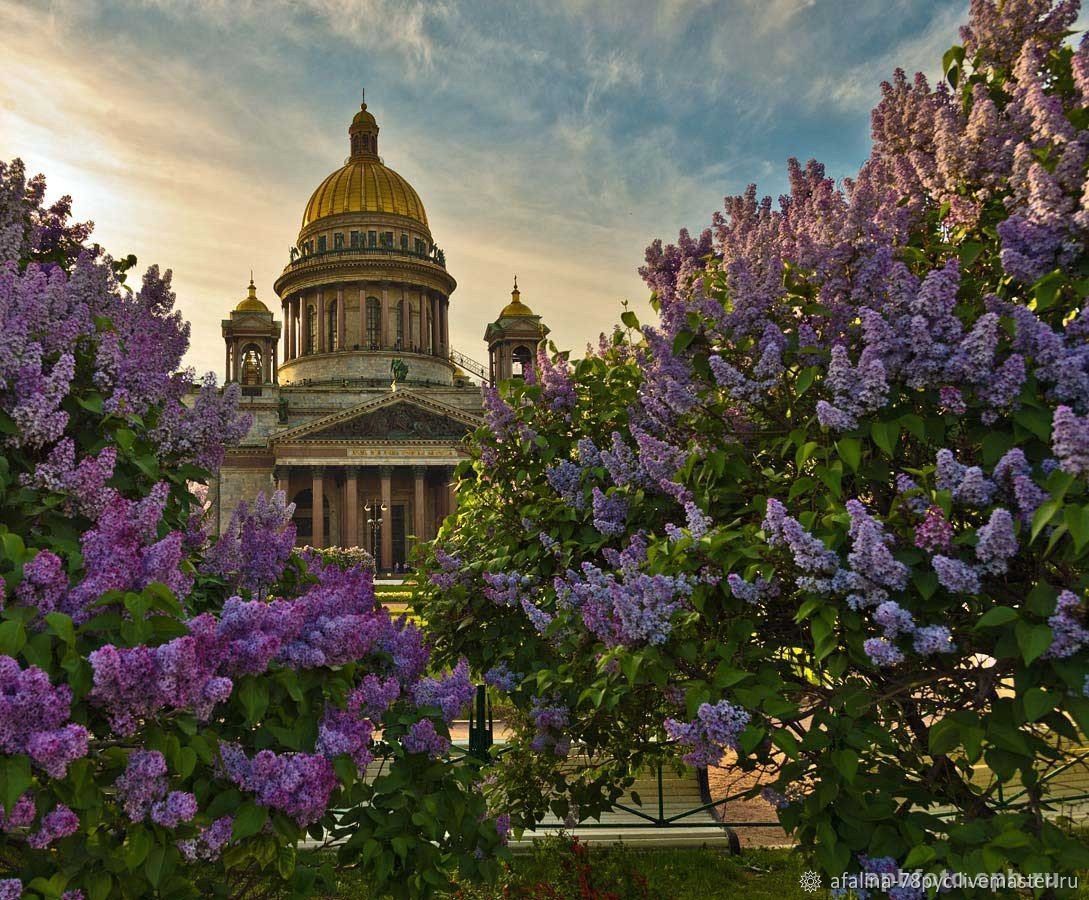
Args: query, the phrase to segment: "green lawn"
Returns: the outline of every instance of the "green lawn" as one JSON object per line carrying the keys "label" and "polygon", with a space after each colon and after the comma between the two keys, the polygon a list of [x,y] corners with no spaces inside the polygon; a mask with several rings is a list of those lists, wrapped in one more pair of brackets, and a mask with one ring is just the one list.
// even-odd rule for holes
{"label": "green lawn", "polygon": [[[631,849],[621,845],[589,848],[585,856],[576,856],[556,838],[539,843],[535,851],[517,855],[502,884],[485,887],[464,885],[448,896],[462,900],[500,900],[506,898],[581,900],[615,897],[625,900],[680,900],[735,897],[756,900],[788,900],[815,896],[801,892],[797,881],[802,870],[801,859],[788,850],[750,850],[735,858],[715,849]],[[364,877],[341,875],[335,892],[321,895],[328,900],[377,900]],[[580,868],[596,893],[583,894],[578,887]]]}

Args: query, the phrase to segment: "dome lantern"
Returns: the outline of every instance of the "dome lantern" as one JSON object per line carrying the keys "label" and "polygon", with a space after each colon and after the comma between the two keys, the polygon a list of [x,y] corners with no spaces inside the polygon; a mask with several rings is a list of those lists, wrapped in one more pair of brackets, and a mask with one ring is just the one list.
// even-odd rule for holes
{"label": "dome lantern", "polygon": [[549,330],[540,317],[521,301],[516,276],[510,302],[503,308],[497,320],[487,326],[484,337],[489,349],[489,372],[492,383],[524,377],[529,370],[535,368],[538,350],[543,346]]}
{"label": "dome lantern", "polygon": [[377,138],[379,130],[375,117],[369,112],[365,100],[361,104],[360,110],[354,117],[349,129],[351,158],[356,159],[371,158],[378,159]]}

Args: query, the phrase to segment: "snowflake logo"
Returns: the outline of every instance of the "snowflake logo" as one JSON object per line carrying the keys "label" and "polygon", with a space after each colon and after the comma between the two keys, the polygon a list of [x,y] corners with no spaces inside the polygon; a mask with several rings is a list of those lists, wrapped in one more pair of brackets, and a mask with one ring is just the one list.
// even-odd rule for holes
{"label": "snowflake logo", "polygon": [[805,871],[800,877],[799,882],[802,890],[810,893],[814,893],[820,890],[821,886],[821,876],[816,871]]}

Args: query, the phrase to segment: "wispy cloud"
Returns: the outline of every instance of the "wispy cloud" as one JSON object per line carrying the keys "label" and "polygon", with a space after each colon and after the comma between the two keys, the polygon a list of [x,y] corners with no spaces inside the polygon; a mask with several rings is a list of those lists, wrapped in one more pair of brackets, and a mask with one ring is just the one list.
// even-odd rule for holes
{"label": "wispy cloud", "polygon": [[77,213],[97,221],[96,237],[112,250],[173,267],[181,308],[194,323],[193,365],[220,368],[219,321],[241,294],[251,265],[268,302],[310,190],[347,155],[346,128],[363,86],[382,127],[382,154],[421,194],[458,284],[451,321],[454,343],[477,356],[484,325],[503,305],[515,270],[529,302],[546,314],[558,345],[579,347],[616,318],[618,300],[646,296],[635,270],[649,239],[704,224],[723,196],[757,180],[771,194],[782,188],[783,161],[790,155],[824,157],[839,175],[866,156],[867,109],[895,64],[932,71],[963,13],[965,0],[854,0],[848,10],[831,0],[534,0],[503,4],[470,0],[0,0],[0,53],[6,69],[0,88],[0,157],[22,155],[58,189],[75,194]]}

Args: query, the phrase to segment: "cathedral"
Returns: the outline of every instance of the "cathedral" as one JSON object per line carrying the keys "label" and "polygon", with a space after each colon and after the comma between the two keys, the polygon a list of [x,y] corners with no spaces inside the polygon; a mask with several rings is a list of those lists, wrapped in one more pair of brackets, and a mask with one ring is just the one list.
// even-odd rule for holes
{"label": "cathedral", "polygon": [[364,102],[349,126],[350,154],[345,163],[320,182],[303,209],[300,231],[273,289],[280,301],[280,318],[259,298],[251,275],[247,294],[221,323],[225,349],[225,382],[240,384],[243,411],[252,415],[252,426],[240,445],[229,450],[212,493],[217,529],[225,527],[239,502],[279,489],[294,503],[299,544],[320,547],[362,547],[373,553],[381,571],[403,569],[415,541],[430,540],[457,501],[450,481],[453,468],[466,454],[465,439],[482,421],[482,386],[521,376],[533,363],[549,330],[521,299],[516,279],[511,298],[485,330],[488,365],[478,363],[449,345],[449,319],[456,282],[431,232],[424,205],[412,185],[379,157],[377,121]]}

